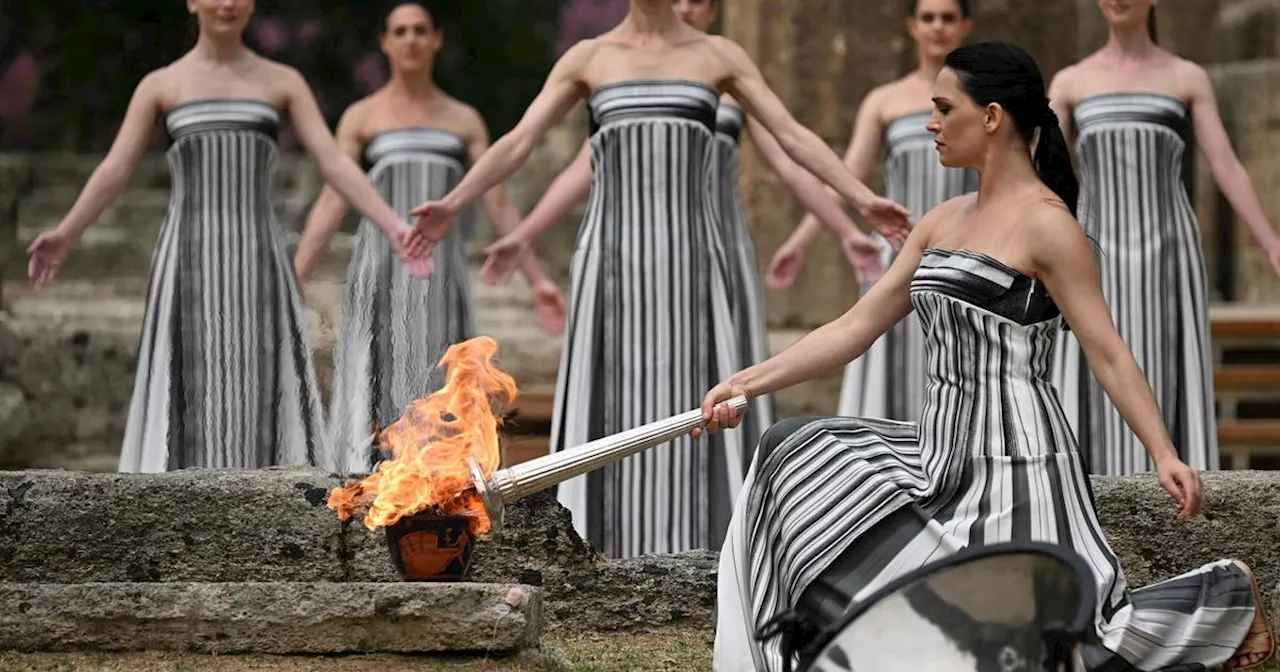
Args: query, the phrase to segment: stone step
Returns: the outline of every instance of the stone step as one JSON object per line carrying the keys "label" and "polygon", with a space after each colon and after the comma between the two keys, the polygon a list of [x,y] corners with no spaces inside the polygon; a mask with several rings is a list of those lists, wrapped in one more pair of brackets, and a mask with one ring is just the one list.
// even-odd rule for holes
{"label": "stone step", "polygon": [[419,653],[461,652],[510,654],[537,647],[542,632],[541,589],[513,584],[465,583],[90,583],[86,584],[0,583],[0,649],[27,651],[189,651],[215,654],[256,653],[274,654]]}

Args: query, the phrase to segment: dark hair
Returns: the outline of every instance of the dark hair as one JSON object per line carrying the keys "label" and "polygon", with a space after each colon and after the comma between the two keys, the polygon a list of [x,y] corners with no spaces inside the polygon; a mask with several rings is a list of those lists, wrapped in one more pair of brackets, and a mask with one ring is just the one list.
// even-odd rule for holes
{"label": "dark hair", "polygon": [[1158,42],[1158,37],[1155,8],[1154,6],[1149,10],[1147,24],[1147,32],[1152,42]]}
{"label": "dark hair", "polygon": [[437,28],[435,14],[429,6],[424,2],[419,2],[412,0],[392,0],[386,4],[379,30],[379,35],[386,35],[388,28],[388,21],[392,13],[398,9],[405,6],[412,6],[421,9],[427,16],[432,29]]}
{"label": "dark hair", "polygon": [[1041,181],[1060,197],[1074,216],[1076,212],[1079,187],[1072,164],[1069,150],[1054,113],[1050,107],[1042,74],[1034,59],[1022,47],[1002,42],[982,42],[958,47],[946,57],[944,65],[956,73],[962,90],[981,107],[997,102],[1011,119],[1021,138],[1029,143],[1038,128],[1040,134],[1033,156],[1033,163]]}
{"label": "dark hair", "polygon": [[[961,16],[968,19],[971,15],[970,0],[954,0],[960,9]],[[912,18],[916,13],[918,9],[919,0],[908,0],[907,9],[907,15]]]}

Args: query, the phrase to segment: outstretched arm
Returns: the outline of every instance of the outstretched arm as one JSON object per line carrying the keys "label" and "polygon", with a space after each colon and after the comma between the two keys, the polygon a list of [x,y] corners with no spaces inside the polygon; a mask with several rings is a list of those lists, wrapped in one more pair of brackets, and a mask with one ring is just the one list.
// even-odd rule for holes
{"label": "outstretched arm", "polygon": [[561,221],[567,216],[574,206],[582,202],[590,192],[592,180],[591,151],[589,140],[584,142],[579,152],[574,159],[556,178],[533,209],[527,214],[520,226],[521,234],[532,240]]}
{"label": "outstretched arm", "polygon": [[104,159],[94,170],[71,209],[57,227],[57,231],[73,240],[79,237],[126,189],[137,165],[145,151],[161,109],[162,74],[158,70],[145,76],[135,89],[121,126],[111,147]]}
{"label": "outstretched arm", "polygon": [[526,161],[533,149],[552,124],[560,120],[587,90],[582,78],[582,72],[595,49],[593,40],[585,40],[572,46],[554,66],[543,88],[514,128],[494,143],[472,167],[457,186],[439,201],[423,204],[411,212],[417,219],[408,244],[414,249],[429,249],[443,238],[455,216],[483,194],[505,180]]}
{"label": "outstretched arm", "polygon": [[1233,150],[1221,120],[1212,83],[1204,69],[1196,65],[1188,64],[1189,74],[1184,79],[1191,87],[1191,113],[1198,145],[1204,153],[1217,184],[1236,212],[1243,219],[1258,242],[1265,250],[1277,274],[1280,274],[1280,237],[1274,229],[1259,199],[1249,176]]}
{"label": "outstretched arm", "polygon": [[40,286],[52,281],[68,256],[71,246],[78,238],[125,189],[145,149],[161,109],[162,74],[157,70],[143,78],[136,88],[128,107],[123,122],[107,155],[92,173],[69,212],[54,229],[39,234],[28,247],[28,278],[33,285]]}
{"label": "outstretched arm", "polygon": [[[298,244],[295,256],[295,272],[300,284],[304,284],[340,226],[349,206],[346,200],[331,186],[326,184],[312,207]],[[341,151],[354,161],[358,159],[363,149],[361,129],[363,125],[363,106],[356,102],[342,115],[336,130],[336,141]]]}
{"label": "outstretched arm", "polygon": [[1148,451],[1160,475],[1162,485],[1181,505],[1180,519],[1195,515],[1201,504],[1199,481],[1180,460],[1168,435],[1152,390],[1128,346],[1116,331],[1101,289],[1099,269],[1083,230],[1065,207],[1055,206],[1037,208],[1029,215],[1025,232],[1037,276],[1042,281],[1081,345],[1091,370],[1125,421]]}
{"label": "outstretched arm", "polygon": [[407,226],[383,199],[356,163],[339,145],[329,131],[309,86],[296,70],[288,67],[286,81],[290,115],[301,142],[313,157],[326,181],[331,186],[363,215],[371,220],[398,246],[407,231]]}
{"label": "outstretched arm", "polygon": [[728,74],[726,85],[733,98],[740,103],[749,115],[759,120],[777,140],[788,156],[835,189],[842,196],[857,207],[865,219],[886,237],[900,245],[910,231],[908,211],[900,205],[876,195],[862,182],[853,176],[831,149],[814,133],[797,122],[764,80],[757,67],[739,45],[725,38],[713,38]]}

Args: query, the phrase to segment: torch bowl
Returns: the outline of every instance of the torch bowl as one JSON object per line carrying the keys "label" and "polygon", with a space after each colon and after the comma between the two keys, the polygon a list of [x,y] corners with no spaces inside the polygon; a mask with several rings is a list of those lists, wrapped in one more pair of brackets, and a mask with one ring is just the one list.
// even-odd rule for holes
{"label": "torch bowl", "polygon": [[384,530],[392,562],[405,581],[460,581],[468,570],[471,562],[474,544],[469,528],[471,517],[466,515],[442,514],[431,512],[421,512],[404,517]]}

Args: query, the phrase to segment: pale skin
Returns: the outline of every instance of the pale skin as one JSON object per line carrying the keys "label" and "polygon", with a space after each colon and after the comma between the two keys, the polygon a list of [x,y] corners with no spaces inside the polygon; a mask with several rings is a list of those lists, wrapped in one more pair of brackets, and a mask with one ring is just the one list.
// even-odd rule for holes
{"label": "pale skin", "polygon": [[136,88],[119,131],[106,157],[92,174],[67,216],[53,229],[40,234],[29,246],[28,279],[38,287],[51,282],[65,261],[73,243],[125,189],[149,141],[152,130],[166,112],[182,102],[213,98],[238,98],[264,101],[287,113],[303,146],[309,151],[325,178],[363,214],[371,219],[395,242],[403,258],[409,258],[399,244],[408,230],[330,134],[309,86],[295,69],[258,56],[244,46],[240,36],[255,6],[251,0],[188,0],[188,10],[199,19],[199,37],[194,48],[178,60],[145,76]]}
{"label": "pale skin", "polygon": [[788,156],[834,188],[842,197],[858,206],[865,220],[891,240],[903,240],[909,231],[908,214],[900,205],[878,196],[851,175],[819,137],[798,123],[764,81],[757,67],[739,45],[723,37],[707,35],[681,22],[671,10],[670,0],[631,0],[628,16],[615,28],[597,38],[582,41],[570,48],[555,65],[544,86],[515,128],[496,142],[454,190],[439,201],[424,204],[413,211],[418,218],[406,244],[416,253],[432,247],[442,238],[457,213],[524,163],[540,138],[579,101],[604,84],[640,79],[681,79],[704,83],[732,96],[775,137]]}
{"label": "pale skin", "polygon": [[1196,144],[1205,157],[1218,187],[1255,238],[1276,273],[1280,275],[1280,237],[1263,207],[1249,176],[1233,150],[1221,119],[1212,83],[1204,68],[1158,47],[1149,37],[1146,26],[1148,14],[1156,3],[1151,0],[1099,0],[1098,4],[1108,24],[1109,40],[1100,50],[1060,72],[1053,78],[1049,91],[1052,106],[1070,143],[1071,112],[1079,100],[1102,94],[1116,92],[1151,92],[1183,101],[1189,110]]}
{"label": "pale skin", "polygon": [[[886,128],[892,121],[905,115],[930,109],[933,84],[947,54],[961,44],[972,28],[972,21],[963,15],[959,3],[954,0],[919,0],[914,14],[906,19],[906,27],[917,47],[917,68],[905,77],[873,89],[860,104],[851,133],[851,140],[843,160],[852,174],[859,179],[865,179],[882,153],[882,139]],[[787,241],[775,252],[765,276],[765,284],[773,289],[785,289],[794,283],[809,247],[821,233],[822,226],[814,214],[807,214]]]}
{"label": "pale skin", "polygon": [[[873,282],[884,270],[879,244],[861,232],[845,213],[839,203],[829,195],[821,182],[788,157],[779,144],[759,122],[747,116],[745,129],[761,155],[774,169],[783,183],[811,210],[816,213],[819,221],[840,238],[842,251],[861,282]],[[504,282],[514,266],[531,247],[536,237],[562,220],[572,208],[586,198],[591,186],[591,145],[586,142],[572,163],[552,182],[543,198],[515,232],[488,248],[489,258],[483,271],[486,281]],[[671,5],[678,18],[699,31],[705,32],[715,20],[719,5],[711,0],[675,0]],[[737,105],[731,96],[723,95],[720,104]]]}
{"label": "pale skin", "polygon": [[[1081,344],[1090,367],[1118,411],[1152,456],[1160,485],[1176,503],[1178,520],[1185,521],[1200,513],[1204,500],[1201,476],[1178,458],[1147,380],[1115,328],[1102,292],[1093,250],[1079,223],[1060,199],[1038,179],[1027,146],[1010,117],[998,103],[980,106],[964,93],[954,72],[943,68],[934,87],[934,110],[927,127],[935,135],[942,165],[973,168],[980,173],[979,192],[951,199],[921,218],[885,275],[850,310],[766,361],[738,372],[708,391],[701,406],[706,426],[691,430],[692,436],[738,426],[742,417],[726,402],[734,397],[767,394],[828,373],[863,355],[872,343],[912,311],[909,283],[928,248],[963,249],[985,254],[1043,284]],[[1257,629],[1246,636],[1236,660],[1261,662],[1254,650],[1269,650],[1271,640],[1259,598]],[[1237,564],[1253,580],[1249,568],[1237,560]]]}
{"label": "pale skin", "polygon": [[[396,8],[388,16],[386,30],[380,40],[380,45],[391,66],[392,75],[387,85],[373,94],[351,105],[340,119],[336,132],[338,145],[354,160],[358,160],[370,138],[381,132],[408,127],[432,127],[455,133],[465,140],[469,163],[474,164],[489,146],[488,131],[482,117],[475,109],[448,95],[437,87],[432,77],[433,59],[443,43],[443,34],[434,25],[429,14],[418,5],[408,4]],[[349,206],[346,200],[331,186],[326,185],[314,205],[304,228],[295,257],[295,267],[300,283],[304,283],[329,244]],[[522,263],[523,272],[533,294],[535,309],[544,327],[553,334],[562,333],[565,313],[564,300],[557,285],[548,279],[537,256],[529,255]],[[481,202],[488,218],[501,235],[508,233],[519,224],[520,215],[503,186],[498,186],[483,195]]]}

